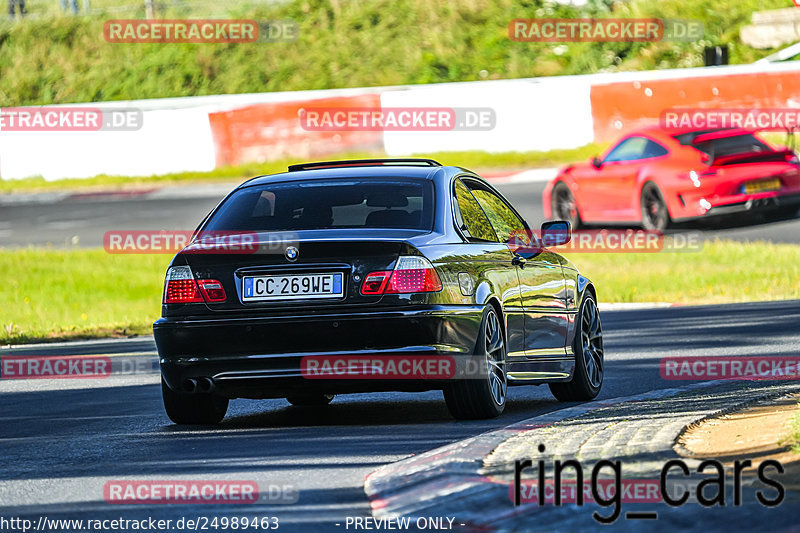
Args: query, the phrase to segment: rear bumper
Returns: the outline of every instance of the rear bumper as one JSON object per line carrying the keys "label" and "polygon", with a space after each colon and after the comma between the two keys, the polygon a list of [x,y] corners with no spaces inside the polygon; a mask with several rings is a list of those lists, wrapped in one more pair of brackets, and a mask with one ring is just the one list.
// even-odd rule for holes
{"label": "rear bumper", "polygon": [[768,211],[774,209],[791,206],[796,206],[800,207],[800,194],[793,195],[755,196],[742,201],[722,205],[714,206],[706,213],[706,216],[724,215],[752,211]]}
{"label": "rear bumper", "polygon": [[[800,191],[792,191],[791,193],[777,192],[760,193],[747,195],[743,194],[725,197],[711,197],[707,199],[696,195],[683,195],[683,200],[686,205],[678,207],[679,215],[672,218],[677,221],[726,215],[748,212],[768,211],[791,206],[800,206]],[[703,205],[704,199],[707,204]]]}
{"label": "rear bumper", "polygon": [[302,358],[308,356],[337,356],[344,357],[414,355],[473,354],[483,310],[482,306],[428,306],[420,308],[324,314],[259,317],[205,317],[161,318],[154,325],[154,334],[159,356],[162,375],[170,388],[181,391],[186,379],[212,378],[216,392],[226,396],[258,398],[283,397],[293,392],[313,390],[335,393],[386,390],[422,390],[441,387],[441,383],[411,381],[305,379],[301,370]]}

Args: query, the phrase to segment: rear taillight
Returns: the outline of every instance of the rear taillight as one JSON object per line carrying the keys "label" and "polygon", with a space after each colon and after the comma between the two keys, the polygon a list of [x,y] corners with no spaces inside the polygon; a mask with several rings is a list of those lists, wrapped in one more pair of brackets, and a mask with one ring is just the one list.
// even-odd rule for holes
{"label": "rear taillight", "polygon": [[425,292],[435,292],[441,290],[442,286],[440,280],[436,271],[432,265],[427,259],[416,256],[403,256],[399,258],[385,291],[386,294],[399,294]]}
{"label": "rear taillight", "polygon": [[197,284],[188,266],[171,267],[166,274],[163,303],[167,304],[174,303],[196,303],[204,301]]}
{"label": "rear taillight", "polygon": [[207,302],[221,302],[226,300],[226,294],[219,280],[209,279],[198,280],[201,293]]}
{"label": "rear taillight", "polygon": [[399,294],[430,292],[436,292],[442,289],[441,281],[433,265],[426,258],[415,256],[400,256],[393,271],[378,271],[367,274],[360,290],[362,295]]}
{"label": "rear taillight", "polygon": [[163,299],[163,304],[184,303],[222,302],[227,298],[220,281],[208,279],[195,280],[188,265],[169,268],[166,275]]}
{"label": "rear taillight", "polygon": [[393,271],[377,271],[371,273],[366,276],[361,288],[361,295],[378,295],[383,294],[389,279]]}

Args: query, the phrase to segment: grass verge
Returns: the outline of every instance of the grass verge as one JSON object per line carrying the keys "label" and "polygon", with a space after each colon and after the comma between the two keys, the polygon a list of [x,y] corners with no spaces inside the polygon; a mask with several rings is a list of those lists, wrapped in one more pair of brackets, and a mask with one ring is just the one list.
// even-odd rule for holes
{"label": "grass verge", "polygon": [[[186,172],[140,177],[99,175],[91,178],[75,178],[47,181],[40,177],[35,177],[11,180],[0,180],[0,194],[39,192],[62,190],[146,188],[176,184],[204,183],[227,181],[242,181],[258,175],[286,172],[288,165],[305,162],[310,159],[285,159],[277,161],[222,167],[206,172]],[[543,151],[493,153],[478,151],[444,152],[417,154],[412,157],[431,158],[445,165],[455,165],[478,171],[494,169],[517,169],[556,166],[576,161],[585,160],[602,152],[607,146],[602,144],[589,144],[578,148]],[[389,157],[384,153],[345,153],[329,156],[333,160],[372,158],[382,158]],[[324,160],[325,156],[311,159]]]}
{"label": "grass verge", "polygon": [[599,302],[665,302],[685,304],[707,304],[794,299],[800,299],[800,246],[759,242],[745,243],[727,240],[707,241],[700,252],[626,253],[578,253],[564,254],[596,285]]}
{"label": "grass verge", "polygon": [[[0,287],[1,345],[150,333],[150,325],[159,315],[163,276],[170,257],[163,255],[110,255],[101,249],[83,249],[67,250],[26,248],[22,249],[4,249],[0,255],[0,271],[7,272],[6,282]],[[571,254],[570,259],[596,284],[601,302],[673,302],[687,304],[719,303],[800,298],[800,246],[763,243],[739,243],[728,241],[708,242],[701,253],[611,254]]]}
{"label": "grass verge", "polygon": [[36,248],[4,249],[0,255],[0,271],[8,273],[8,282],[0,291],[0,314],[2,318],[0,343],[25,343],[42,341],[142,334],[151,332],[152,321],[160,315],[160,296],[165,271],[170,259],[167,255],[111,255],[100,249],[59,250]]}

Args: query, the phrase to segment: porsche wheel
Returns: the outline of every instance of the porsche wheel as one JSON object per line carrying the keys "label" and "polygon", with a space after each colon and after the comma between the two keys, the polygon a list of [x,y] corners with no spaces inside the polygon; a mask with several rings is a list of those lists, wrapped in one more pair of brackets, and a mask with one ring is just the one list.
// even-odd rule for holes
{"label": "porsche wheel", "polygon": [[660,191],[654,183],[650,182],[643,187],[641,195],[641,209],[642,227],[647,230],[655,230],[662,231],[668,228],[671,221],[670,217],[666,204]]}
{"label": "porsche wheel", "polygon": [[574,197],[568,186],[562,182],[558,182],[555,186],[552,192],[551,199],[551,212],[553,220],[566,220],[570,222],[573,229],[579,228],[582,223],[579,211]]}

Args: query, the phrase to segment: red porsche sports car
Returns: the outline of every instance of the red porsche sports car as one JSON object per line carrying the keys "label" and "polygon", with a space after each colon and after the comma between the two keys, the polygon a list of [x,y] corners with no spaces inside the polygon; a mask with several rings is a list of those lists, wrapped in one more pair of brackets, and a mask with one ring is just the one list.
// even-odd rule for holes
{"label": "red porsche sports car", "polygon": [[546,187],[543,196],[545,217],[571,221],[574,227],[589,223],[636,223],[647,229],[664,230],[671,222],[753,210],[758,210],[782,216],[790,215],[800,207],[800,161],[792,150],[772,147],[751,131],[740,129],[673,130],[654,126],[636,130],[623,138],[600,158],[596,157],[587,163],[567,165]]}

